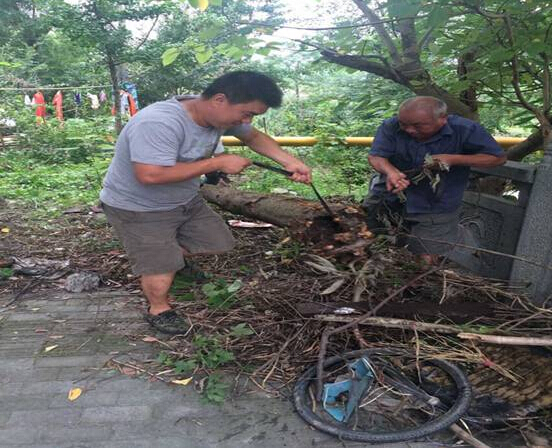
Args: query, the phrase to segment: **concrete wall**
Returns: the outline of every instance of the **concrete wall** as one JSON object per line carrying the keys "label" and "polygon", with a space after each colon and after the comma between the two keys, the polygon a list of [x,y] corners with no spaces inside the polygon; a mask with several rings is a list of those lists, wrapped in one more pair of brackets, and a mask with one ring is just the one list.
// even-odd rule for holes
{"label": "concrete wall", "polygon": [[536,170],[534,183],[527,206],[523,227],[520,233],[516,250],[516,256],[535,262],[535,264],[524,262],[520,260],[514,260],[510,277],[512,282],[525,284],[528,292],[537,304],[543,304],[552,298],[552,139],[545,145],[545,152],[543,160]]}
{"label": "concrete wall", "polygon": [[[486,169],[471,169],[475,175],[490,175],[511,180],[519,193],[517,198],[509,199],[473,191],[465,191],[462,215],[462,224],[470,230],[479,247],[498,252],[512,255],[516,253],[520,233],[523,226],[523,222],[535,175],[536,166],[515,162],[507,162],[504,166]],[[480,252],[478,259],[467,260],[461,264],[485,277],[509,280],[513,262],[512,258]]]}

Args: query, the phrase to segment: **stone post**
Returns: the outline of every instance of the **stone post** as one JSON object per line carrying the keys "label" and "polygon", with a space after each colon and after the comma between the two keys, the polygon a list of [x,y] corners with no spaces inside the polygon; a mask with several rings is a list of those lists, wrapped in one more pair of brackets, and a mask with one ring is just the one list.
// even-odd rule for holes
{"label": "stone post", "polygon": [[528,292],[533,299],[534,303],[540,305],[552,297],[552,136],[546,139],[544,147],[544,158],[537,168],[534,182],[528,204],[523,225],[516,249],[516,256],[531,260],[550,268],[540,267],[517,260],[514,260],[510,277],[511,282],[526,284]]}

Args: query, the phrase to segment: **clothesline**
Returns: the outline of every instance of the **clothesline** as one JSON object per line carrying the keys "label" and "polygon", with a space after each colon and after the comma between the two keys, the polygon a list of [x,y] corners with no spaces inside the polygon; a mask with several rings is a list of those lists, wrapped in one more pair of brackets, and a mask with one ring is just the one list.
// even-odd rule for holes
{"label": "clothesline", "polygon": [[64,87],[36,87],[14,88],[5,87],[0,89],[0,91],[22,91],[45,90],[81,90],[87,89],[98,88],[113,87],[110,85],[99,85],[95,86],[86,86]]}

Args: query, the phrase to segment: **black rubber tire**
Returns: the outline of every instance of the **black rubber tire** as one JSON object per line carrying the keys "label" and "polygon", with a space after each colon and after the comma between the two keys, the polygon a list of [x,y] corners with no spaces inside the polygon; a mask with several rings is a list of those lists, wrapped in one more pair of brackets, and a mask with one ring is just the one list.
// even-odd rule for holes
{"label": "black rubber tire", "polygon": [[[335,425],[328,424],[312,412],[306,400],[309,387],[316,379],[316,364],[306,370],[296,383],[294,390],[294,404],[297,411],[304,420],[317,429],[340,438],[353,441],[375,443],[386,443],[399,442],[419,439],[447,428],[460,419],[468,410],[472,396],[472,389],[464,372],[457,366],[449,362],[440,360],[423,361],[441,369],[452,379],[456,386],[458,395],[452,406],[442,415],[418,427],[406,430],[393,432],[378,432],[356,431],[341,426],[337,421]],[[325,369],[347,359],[357,358],[363,355],[399,355],[395,350],[367,349],[350,352],[342,356],[335,356],[326,360],[324,364]]]}

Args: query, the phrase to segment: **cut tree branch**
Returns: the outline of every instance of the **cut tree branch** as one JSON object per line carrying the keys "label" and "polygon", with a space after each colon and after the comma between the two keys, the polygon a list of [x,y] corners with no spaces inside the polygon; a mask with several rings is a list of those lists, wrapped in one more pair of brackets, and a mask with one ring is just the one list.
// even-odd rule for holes
{"label": "cut tree branch", "polygon": [[489,335],[470,333],[460,333],[456,336],[460,338],[479,342],[483,342],[502,345],[531,346],[552,346],[552,338],[517,337],[511,336],[505,336]]}
{"label": "cut tree branch", "polygon": [[[395,328],[416,331],[430,331],[438,333],[451,334],[458,334],[461,328],[449,325],[428,323],[405,319],[381,317],[365,317],[359,325],[364,325],[388,328]],[[354,321],[355,317],[332,315],[324,315],[320,314],[313,317],[316,320],[328,322],[347,323]]]}

